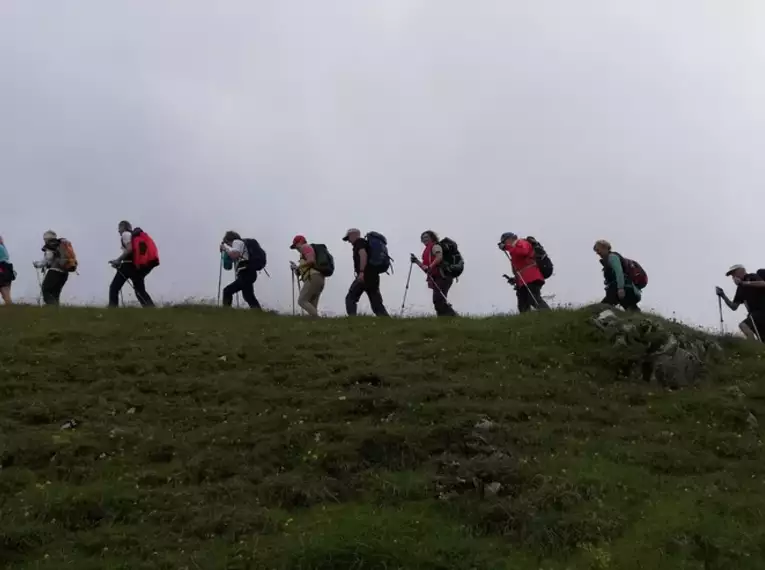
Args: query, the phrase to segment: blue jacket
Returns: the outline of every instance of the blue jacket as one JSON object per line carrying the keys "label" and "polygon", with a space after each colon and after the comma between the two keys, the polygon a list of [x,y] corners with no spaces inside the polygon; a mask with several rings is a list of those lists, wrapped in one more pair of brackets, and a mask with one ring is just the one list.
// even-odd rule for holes
{"label": "blue jacket", "polygon": [[1,244],[0,245],[0,263],[6,262],[6,263],[10,261],[10,259],[8,251],[5,245]]}

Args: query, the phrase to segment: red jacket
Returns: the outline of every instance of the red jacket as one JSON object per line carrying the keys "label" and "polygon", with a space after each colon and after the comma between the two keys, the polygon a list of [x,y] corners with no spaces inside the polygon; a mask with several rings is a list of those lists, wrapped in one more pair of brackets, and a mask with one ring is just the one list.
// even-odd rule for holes
{"label": "red jacket", "polygon": [[530,242],[524,239],[518,239],[514,246],[506,246],[505,249],[510,254],[512,267],[519,286],[539,281],[544,281],[543,275],[537,266],[533,247]]}
{"label": "red jacket", "polygon": [[422,262],[425,267],[426,271],[428,287],[433,289],[433,286],[431,276],[439,275],[440,271],[440,267],[436,266],[433,270],[429,269],[430,264],[434,261],[435,257],[432,252],[433,248],[437,244],[434,242],[427,245],[423,251],[422,256]]}

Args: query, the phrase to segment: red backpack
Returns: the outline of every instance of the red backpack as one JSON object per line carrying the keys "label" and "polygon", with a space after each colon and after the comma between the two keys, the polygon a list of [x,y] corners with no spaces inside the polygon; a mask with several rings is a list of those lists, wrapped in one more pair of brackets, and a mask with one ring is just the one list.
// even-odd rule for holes
{"label": "red backpack", "polygon": [[151,237],[140,228],[135,228],[132,233],[131,248],[132,246],[132,260],[136,269],[149,271],[160,265],[158,250],[157,246]]}
{"label": "red backpack", "polygon": [[636,261],[631,259],[623,258],[623,264],[625,272],[631,281],[638,289],[642,290],[647,286],[648,280],[647,274],[641,265]]}

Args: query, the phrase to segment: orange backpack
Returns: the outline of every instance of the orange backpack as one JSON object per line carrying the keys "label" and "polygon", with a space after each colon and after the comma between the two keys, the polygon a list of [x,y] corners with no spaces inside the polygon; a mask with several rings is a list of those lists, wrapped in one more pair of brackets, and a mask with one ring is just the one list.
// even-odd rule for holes
{"label": "orange backpack", "polygon": [[58,251],[59,257],[59,266],[65,271],[70,272],[74,272],[77,270],[78,264],[77,258],[71,242],[61,237]]}

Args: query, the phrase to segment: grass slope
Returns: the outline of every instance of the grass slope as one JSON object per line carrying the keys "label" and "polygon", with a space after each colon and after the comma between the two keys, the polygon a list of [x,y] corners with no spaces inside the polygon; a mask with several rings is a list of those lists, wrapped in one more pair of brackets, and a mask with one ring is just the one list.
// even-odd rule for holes
{"label": "grass slope", "polygon": [[[758,347],[736,341],[726,341],[726,361],[712,370],[705,386],[673,393],[616,377],[618,358],[589,323],[587,310],[478,320],[309,320],[202,308],[127,310],[9,308],[0,312],[0,566],[16,569],[396,569],[762,569],[765,565],[765,449],[749,414],[765,419],[765,365]],[[73,418],[78,425],[62,429]]]}

